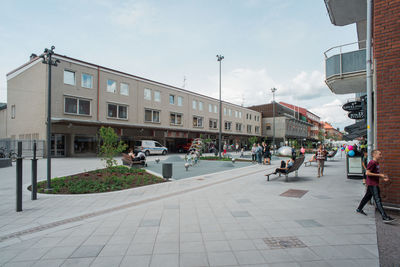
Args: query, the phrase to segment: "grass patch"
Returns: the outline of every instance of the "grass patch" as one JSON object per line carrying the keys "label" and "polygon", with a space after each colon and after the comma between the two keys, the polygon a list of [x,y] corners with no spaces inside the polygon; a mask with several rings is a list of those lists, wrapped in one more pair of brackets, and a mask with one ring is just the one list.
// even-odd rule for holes
{"label": "grass patch", "polygon": [[[150,174],[142,169],[133,169],[123,166],[115,166],[110,168],[100,169],[68,176],[55,178],[51,179],[52,191],[45,191],[46,187],[47,181],[38,182],[37,188],[39,193],[62,194],[85,194],[107,192],[115,191],[143,186],[153,184],[165,182],[164,179]],[[31,191],[31,185],[27,188]]]}

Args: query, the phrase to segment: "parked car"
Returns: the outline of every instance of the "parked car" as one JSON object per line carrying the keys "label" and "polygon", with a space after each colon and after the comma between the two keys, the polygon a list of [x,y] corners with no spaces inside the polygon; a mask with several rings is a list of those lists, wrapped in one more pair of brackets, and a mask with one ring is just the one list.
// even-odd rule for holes
{"label": "parked car", "polygon": [[135,142],[134,151],[137,152],[141,151],[141,152],[145,153],[146,156],[148,156],[152,154],[160,154],[165,155],[168,153],[168,149],[160,144],[159,142],[151,140],[141,140]]}

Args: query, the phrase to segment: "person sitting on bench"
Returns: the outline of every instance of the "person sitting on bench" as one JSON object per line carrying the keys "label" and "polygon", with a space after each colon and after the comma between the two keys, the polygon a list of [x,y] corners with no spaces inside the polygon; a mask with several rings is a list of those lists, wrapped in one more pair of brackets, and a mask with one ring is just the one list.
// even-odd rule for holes
{"label": "person sitting on bench", "polygon": [[134,161],[142,161],[146,159],[146,157],[144,153],[140,151],[136,154],[136,156],[131,160]]}
{"label": "person sitting on bench", "polygon": [[135,157],[134,150],[131,148],[130,147],[128,155],[132,161]]}
{"label": "person sitting on bench", "polygon": [[290,167],[292,167],[294,163],[295,159],[295,157],[293,156],[285,163],[286,162],[282,160],[281,163],[281,167],[276,169],[274,173],[273,174],[281,173],[286,174]]}

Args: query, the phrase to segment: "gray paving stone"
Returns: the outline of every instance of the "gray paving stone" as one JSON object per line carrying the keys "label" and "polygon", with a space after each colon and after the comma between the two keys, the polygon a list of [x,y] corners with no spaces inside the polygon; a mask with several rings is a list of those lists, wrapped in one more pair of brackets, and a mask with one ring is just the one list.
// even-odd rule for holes
{"label": "gray paving stone", "polygon": [[296,220],[297,223],[304,227],[319,227],[323,226],[321,224],[314,220],[308,219],[310,220]]}
{"label": "gray paving stone", "polygon": [[129,245],[127,244],[109,245],[107,243],[101,251],[99,255],[99,257],[104,257],[123,256],[125,255]]}
{"label": "gray paving stone", "polygon": [[73,254],[69,257],[72,258],[82,258],[97,257],[101,251],[104,247],[105,246],[82,246],[73,252]]}
{"label": "gray paving stone", "polygon": [[151,255],[153,252],[154,247],[154,243],[138,243],[134,242],[132,243],[131,243],[126,252],[126,255]]}
{"label": "gray paving stone", "polygon": [[327,262],[323,261],[308,261],[306,262],[300,262],[298,263],[302,266],[300,267],[330,267],[330,266]]}
{"label": "gray paving stone", "polygon": [[205,247],[203,242],[181,242],[180,245],[180,253],[205,253],[206,251]]}
{"label": "gray paving stone", "polygon": [[228,242],[226,241],[205,241],[204,244],[208,252],[223,251],[231,251],[231,249]]}
{"label": "gray paving stone", "polygon": [[229,240],[229,243],[231,248],[234,252],[236,251],[251,250],[255,250],[257,249],[254,244],[251,240]]}
{"label": "gray paving stone", "polygon": [[4,267],[26,267],[31,266],[35,263],[31,261],[19,261],[17,262],[10,262],[5,264]]}
{"label": "gray paving stone", "polygon": [[41,259],[33,264],[32,267],[56,267],[60,266],[64,263],[65,259],[50,259],[44,260],[46,259]]}
{"label": "gray paving stone", "polygon": [[234,253],[238,262],[240,265],[247,264],[256,264],[265,263],[266,261],[258,250],[251,250],[247,251],[235,251]]}
{"label": "gray paving stone", "polygon": [[61,247],[55,247],[50,249],[41,259],[64,259],[69,258],[72,254],[77,248],[76,246],[63,246]]}
{"label": "gray paving stone", "polygon": [[232,216],[235,217],[249,217],[251,216],[248,211],[231,211]]}
{"label": "gray paving stone", "polygon": [[352,260],[327,260],[328,264],[333,267],[355,267],[360,266],[356,261]]}
{"label": "gray paving stone", "polygon": [[237,240],[248,239],[248,237],[244,231],[228,231],[223,233],[225,234],[227,240]]}
{"label": "gray paving stone", "polygon": [[150,263],[150,267],[174,267],[179,266],[179,254],[161,254],[157,255],[153,255],[153,256]]}
{"label": "gray paving stone", "polygon": [[104,267],[119,266],[123,258],[122,256],[118,257],[103,257],[99,256],[92,262],[90,266],[93,267]]}
{"label": "gray paving stone", "polygon": [[154,246],[153,254],[175,254],[179,253],[179,242],[156,242]]}
{"label": "gray paving stone", "polygon": [[203,240],[203,238],[200,232],[196,233],[181,233],[180,236],[180,242],[202,242]]}
{"label": "gray paving stone", "polygon": [[93,257],[89,257],[91,258],[77,258],[69,259],[65,260],[63,264],[60,266],[67,267],[72,266],[70,267],[78,266],[87,267],[85,266],[90,266],[90,265],[94,260],[95,258]]}
{"label": "gray paving stone", "polygon": [[262,255],[267,263],[273,263],[288,262],[295,261],[294,259],[286,250],[282,249],[276,249],[274,250],[262,250],[260,251]]}
{"label": "gray paving stone", "polygon": [[142,220],[141,224],[140,222],[140,227],[155,227],[160,225],[160,220],[158,219],[145,219],[147,220]]}
{"label": "gray paving stone", "polygon": [[12,259],[12,262],[21,261],[25,261],[29,260],[32,261],[39,260],[43,255],[47,253],[50,249],[51,248],[48,247],[44,248],[32,248],[21,251],[20,252],[17,256]]}
{"label": "gray paving stone", "polygon": [[228,266],[233,265],[233,266],[238,264],[236,259],[233,253],[231,252],[209,252],[208,255],[210,266]]}
{"label": "gray paving stone", "polygon": [[202,234],[204,241],[215,241],[226,240],[226,238],[223,232],[209,232],[205,233],[202,233]]}
{"label": "gray paving stone", "polygon": [[209,266],[208,258],[206,253],[181,253],[180,256],[180,266],[183,267],[200,267]]}
{"label": "gray paving stone", "polygon": [[133,267],[131,266],[140,267],[148,267],[150,263],[151,257],[150,255],[142,255],[140,256],[125,256],[119,266],[120,267]]}

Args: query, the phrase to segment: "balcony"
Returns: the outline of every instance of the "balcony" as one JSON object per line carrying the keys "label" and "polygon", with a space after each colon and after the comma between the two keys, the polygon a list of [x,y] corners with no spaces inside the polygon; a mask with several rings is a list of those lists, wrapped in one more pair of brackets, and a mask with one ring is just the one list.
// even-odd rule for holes
{"label": "balcony", "polygon": [[356,46],[361,47],[365,41],[362,41],[334,47],[325,52],[325,65],[326,79],[325,81],[327,85],[333,93],[338,94],[361,93],[366,91],[366,49],[354,49]]}

